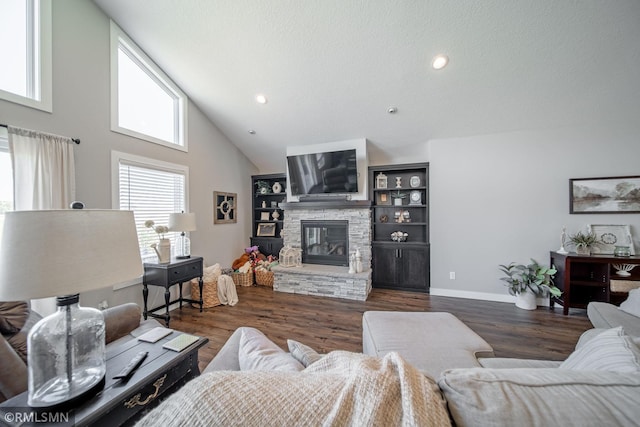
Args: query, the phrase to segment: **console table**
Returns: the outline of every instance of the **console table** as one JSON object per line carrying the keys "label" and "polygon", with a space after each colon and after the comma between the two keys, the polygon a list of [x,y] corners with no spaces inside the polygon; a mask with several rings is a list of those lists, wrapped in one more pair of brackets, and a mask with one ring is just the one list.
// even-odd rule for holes
{"label": "console table", "polygon": [[[148,316],[164,319],[167,327],[169,327],[170,318],[169,311],[169,306],[174,303],[180,302],[180,310],[183,302],[190,302],[200,305],[200,312],[203,312],[203,302],[202,298],[203,284],[203,257],[192,257],[187,259],[172,259],[170,263],[165,264],[151,263],[144,263],[143,290],[144,309],[143,314],[145,321]],[[148,290],[148,286],[161,286],[165,288],[164,299],[165,297],[165,304],[151,309],[147,309]],[[182,284],[195,278],[199,278],[200,299],[196,300],[183,298],[182,289]],[[179,283],[179,299],[170,302],[170,287]],[[165,308],[165,314],[156,314],[154,312]]]}
{"label": "console table", "polygon": [[[579,308],[586,308],[590,301],[616,302],[615,295],[611,291],[611,280],[637,281],[640,286],[640,256],[622,257],[616,257],[612,255],[579,255],[575,253],[561,254],[551,251],[550,256],[550,265],[556,268],[557,272],[554,279],[554,283],[562,292],[561,297],[551,297],[550,302],[551,308],[556,303],[563,305],[563,313],[567,315],[570,307]],[[613,266],[615,264],[639,265],[630,271],[628,275],[618,274],[618,270]]]}
{"label": "console table", "polygon": [[[208,342],[208,338],[201,338],[196,342],[180,352],[163,349],[163,344],[181,334],[176,331],[154,344],[133,339],[115,347],[107,349],[107,358],[105,384],[103,390],[88,400],[71,410],[30,408],[27,403],[28,391],[16,396],[0,404],[0,425],[23,425],[18,421],[27,419],[44,421],[29,425],[53,425],[98,426],[118,426],[131,423],[140,418],[164,399],[187,382],[200,374],[198,366],[198,350]],[[132,375],[128,380],[117,380],[112,378],[140,351],[147,351],[148,355],[141,366]],[[48,424],[43,420],[51,420],[56,416],[60,423]]]}

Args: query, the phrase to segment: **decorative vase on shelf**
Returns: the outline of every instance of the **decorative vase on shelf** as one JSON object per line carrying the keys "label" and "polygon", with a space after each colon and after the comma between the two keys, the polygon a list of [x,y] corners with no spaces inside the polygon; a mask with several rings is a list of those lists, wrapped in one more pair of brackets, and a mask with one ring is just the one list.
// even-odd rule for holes
{"label": "decorative vase on shelf", "polygon": [[278,220],[278,219],[280,216],[279,212],[277,210],[273,212],[272,215],[273,220]]}
{"label": "decorative vase on shelf", "polygon": [[282,187],[280,183],[279,182],[275,182],[272,187],[273,194],[274,193],[280,193],[282,191]]}
{"label": "decorative vase on shelf", "polygon": [[517,293],[516,298],[516,307],[527,310],[534,310],[537,308],[536,299],[536,295],[535,293],[527,291]]}

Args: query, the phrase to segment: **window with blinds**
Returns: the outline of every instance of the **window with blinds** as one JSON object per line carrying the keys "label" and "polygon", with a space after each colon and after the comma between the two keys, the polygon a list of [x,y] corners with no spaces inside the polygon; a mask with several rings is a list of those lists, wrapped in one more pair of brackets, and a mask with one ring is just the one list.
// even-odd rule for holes
{"label": "window with blinds", "polygon": [[13,210],[13,178],[11,158],[8,149],[7,128],[0,128],[0,215],[7,211]]}
{"label": "window with blinds", "polygon": [[[188,169],[184,166],[162,163],[148,159],[146,163],[140,158],[117,153],[115,157],[118,171],[117,195],[118,199],[118,208],[122,210],[132,210],[134,214],[142,258],[146,262],[154,262],[157,256],[151,245],[158,242],[160,236],[151,228],[145,226],[145,221],[152,220],[157,225],[168,226],[169,213],[188,211],[186,206],[187,196],[186,192],[187,184]],[[175,240],[178,236],[179,232],[170,232],[162,236],[171,240],[172,246],[175,246]]]}

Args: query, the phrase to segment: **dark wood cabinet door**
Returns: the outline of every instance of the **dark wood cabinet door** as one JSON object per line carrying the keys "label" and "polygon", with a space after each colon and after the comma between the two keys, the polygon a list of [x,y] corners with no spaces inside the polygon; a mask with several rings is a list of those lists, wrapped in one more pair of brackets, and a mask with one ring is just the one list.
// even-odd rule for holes
{"label": "dark wood cabinet door", "polygon": [[372,283],[374,287],[425,292],[429,290],[429,246],[421,244],[417,245],[407,244],[396,244],[389,243],[385,244],[377,244],[372,247]]}
{"label": "dark wood cabinet door", "polygon": [[283,242],[282,239],[276,238],[265,238],[253,237],[250,239],[251,243],[251,247],[256,245],[259,247],[259,251],[266,256],[271,255],[278,257],[279,253],[283,246]]}
{"label": "dark wood cabinet door", "polygon": [[372,249],[372,283],[374,287],[387,288],[395,288],[397,284],[398,266],[397,258],[398,252],[398,248],[391,246],[374,246]]}
{"label": "dark wood cabinet door", "polygon": [[429,281],[429,255],[427,246],[418,246],[416,247],[404,247],[400,249],[400,256],[398,259],[400,263],[398,283],[398,289],[421,291],[426,292],[429,286],[428,279]]}

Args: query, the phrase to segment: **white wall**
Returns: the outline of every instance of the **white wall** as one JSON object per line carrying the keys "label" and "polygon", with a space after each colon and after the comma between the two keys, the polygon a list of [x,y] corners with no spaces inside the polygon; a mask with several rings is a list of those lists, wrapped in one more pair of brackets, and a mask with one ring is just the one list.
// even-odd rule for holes
{"label": "white wall", "polygon": [[[47,113],[0,100],[0,123],[8,124],[67,136],[80,138],[82,143],[75,147],[77,199],[84,201],[88,208],[111,208],[110,152],[116,150],[188,166],[190,170],[190,210],[197,215],[197,231],[191,232],[192,254],[204,256],[206,266],[217,262],[227,268],[248,244],[251,231],[250,198],[251,185],[250,176],[258,170],[191,102],[189,106],[189,153],[183,152],[116,133],[110,131],[109,66],[109,20],[91,1],[73,0],[57,0],[53,2],[53,114]],[[239,220],[237,224],[213,224],[213,190],[238,193]],[[111,306],[125,302],[142,302],[141,284],[113,292],[109,289],[82,296],[82,304],[96,307],[99,301],[106,299]],[[150,291],[150,304],[157,305],[163,300],[163,289],[157,288]]]}
{"label": "white wall", "polygon": [[[605,123],[586,127],[543,131],[530,131],[430,141],[429,148],[430,176],[431,294],[511,301],[499,277],[498,265],[511,262],[524,263],[533,258],[542,263],[548,262],[550,250],[559,249],[562,225],[567,225],[567,233],[573,233],[588,224],[631,224],[636,249],[640,251],[640,214],[569,214],[569,178],[577,178],[640,175],[640,124]],[[456,280],[449,280],[449,272],[456,272]]]}

